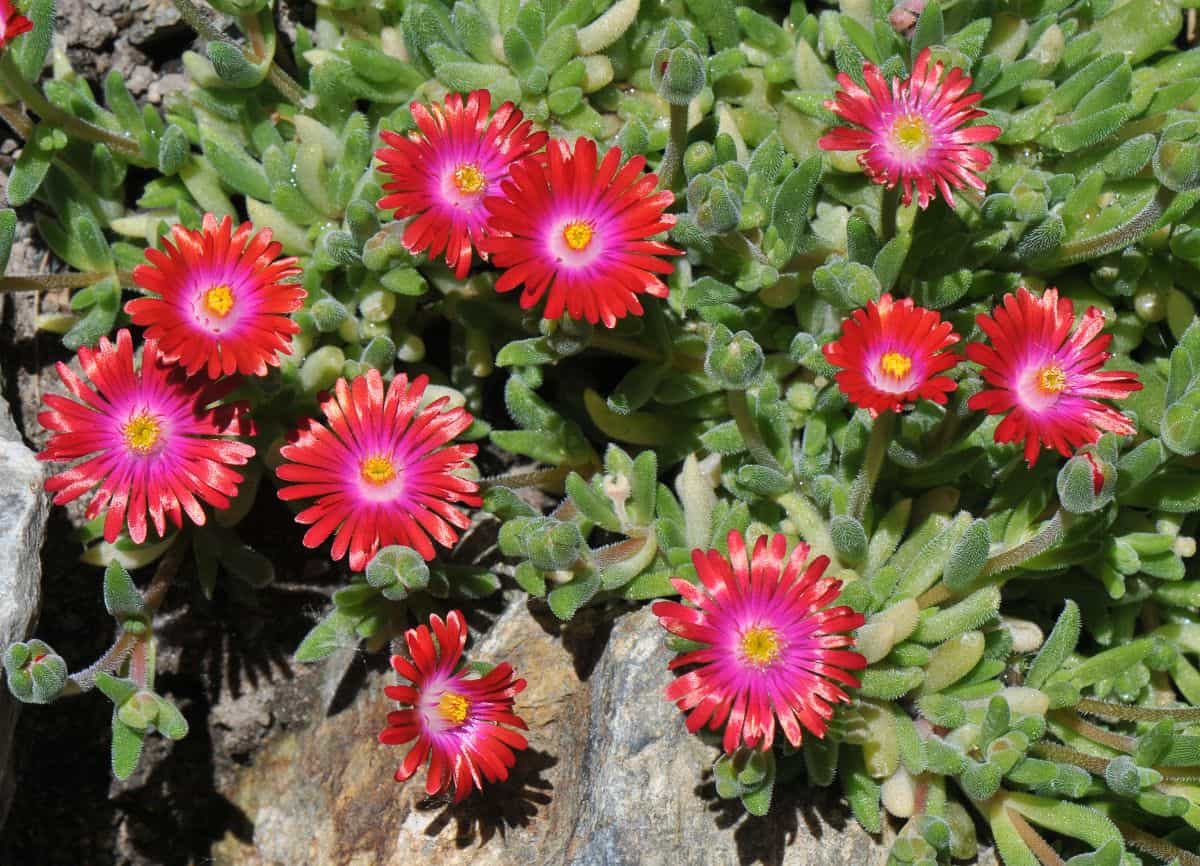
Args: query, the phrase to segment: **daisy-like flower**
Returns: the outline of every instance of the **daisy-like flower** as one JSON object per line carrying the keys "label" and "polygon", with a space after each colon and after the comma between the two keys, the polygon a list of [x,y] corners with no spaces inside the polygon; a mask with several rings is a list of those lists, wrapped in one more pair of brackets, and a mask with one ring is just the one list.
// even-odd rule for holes
{"label": "daisy-like flower", "polygon": [[361,572],[380,547],[395,544],[412,547],[428,560],[436,553],[430,539],[447,548],[458,540],[455,528],[466,529],[471,521],[454,503],[479,507],[478,485],[457,473],[470,467],[478,446],[471,444],[446,445],[473,424],[473,417],[463,408],[447,409],[447,396],[419,408],[429,380],[421,375],[410,383],[405,375],[397,375],[386,389],[379,371],[374,369],[350,382],[339,378],[332,393],[321,404],[328,426],[310,418],[302,423],[293,441],[280,450],[284,461],[276,470],[280,479],[289,483],[278,490],[281,500],[316,499],[315,503],[295,516],[298,523],[310,526],[302,542],[312,549],[333,535],[332,558],[340,561],[349,550],[350,569]]}
{"label": "daisy-like flower", "polygon": [[987,187],[978,174],[989,167],[992,155],[976,145],[996,139],[1003,131],[995,125],[964,126],[988,113],[974,107],[983,97],[979,92],[966,93],[973,80],[955,66],[942,82],[943,62],[930,63],[930,49],[920,51],[909,78],[887,82],[875,64],[864,63],[863,74],[866,90],[843,72],[836,77],[842,89],[825,106],[853,126],[836,127],[817,142],[822,149],[834,151],[862,151],[856,159],[873,181],[891,188],[901,184],[904,205],[910,204],[915,190],[919,206],[925,209],[939,191],[949,205],[954,206],[953,188],[971,187],[982,191]]}
{"label": "daisy-like flower", "polygon": [[672,601],[657,601],[651,609],[670,633],[706,646],[680,654],[671,663],[671,669],[693,668],[670,684],[665,694],[687,713],[687,728],[694,733],[706,726],[715,731],[724,726],[723,747],[730,754],[741,745],[766,751],[772,746],[777,722],[790,743],[800,746],[803,728],[822,738],[836,703],[850,700],[839,684],[856,688],[860,682],[847,671],[865,668],[865,657],[847,648],[855,642],[848,632],[863,625],[865,617],[846,606],[826,607],[840,595],[841,581],[823,576],[829,561],[824,555],[807,562],[810,546],[800,542],[788,557],[786,536],[761,537],[748,558],[743,536],[735,530],[728,535],[729,559],[716,550],[694,550],[691,556],[700,580],[699,586],[675,577],[671,583],[692,606]]}
{"label": "daisy-like flower", "polygon": [[31,31],[33,27],[32,21],[20,13],[10,0],[0,0],[0,49],[2,49],[15,37]]}
{"label": "daisy-like flower", "polygon": [[516,761],[515,753],[528,747],[524,736],[510,728],[526,729],[526,723],[513,711],[514,697],[525,688],[526,680],[514,678],[512,666],[504,662],[482,676],[469,676],[460,667],[468,629],[461,611],[451,611],[444,622],[436,614],[430,617],[431,630],[423,624],[404,633],[411,661],[397,654],[391,657],[392,668],[412,685],[385,686],[386,696],[407,706],[388,714],[388,725],[378,736],[380,743],[397,746],[416,740],[395,774],[396,781],[407,781],[429,757],[426,791],[431,796],[454,789],[456,802],[464,800],[474,788],[482,790],[485,784],[505,780]]}
{"label": "daisy-like flower", "polygon": [[1130,418],[1097,400],[1122,398],[1143,387],[1133,372],[1100,370],[1111,354],[1106,351],[1113,335],[1100,335],[1105,323],[1103,312],[1090,306],[1073,334],[1075,320],[1073,302],[1050,287],[1038,299],[1022,286],[1016,295],[1007,294],[991,316],[979,315],[976,320],[991,342],[967,344],[967,358],[983,366],[982,376],[989,387],[969,399],[968,408],[1006,415],[993,436],[998,444],[1024,440],[1024,454],[1029,467],[1035,464],[1044,445],[1069,458],[1079,446],[1096,442],[1105,430],[1127,436],[1136,431]]}
{"label": "daisy-like flower", "polygon": [[666,297],[669,291],[658,275],[671,273],[674,265],[660,257],[681,252],[650,237],[672,228],[676,218],[663,212],[675,199],[669,190],[655,192],[657,176],[643,173],[645,158],[637,155],[623,165],[620,148],[610,148],[599,164],[596,143],[580,137],[572,151],[566,142],[555,140],[548,147],[546,164],[528,160],[513,166],[509,179],[501,183],[502,196],[487,197],[485,205],[491,214],[488,237],[482,244],[496,266],[505,269],[495,285],[498,292],[509,292],[523,285],[520,305],[525,310],[546,299],[543,317],[554,320],[566,312],[572,318],[612,326],[628,313],[642,314],[639,294]]}
{"label": "daisy-like flower", "polygon": [[147,327],[146,337],[157,340],[164,358],[185,368],[190,376],[204,369],[210,378],[236,374],[266,376],[268,366],[279,366],[278,353],[291,354],[291,337],[301,329],[288,315],[301,307],[307,292],[297,284],[283,281],[301,274],[295,257],[279,258],[282,247],[267,228],[255,233],[251,222],[234,227],[228,215],[219,222],[212,213],[204,215],[202,231],[192,231],[178,224],[172,227],[170,239],[163,238],[163,250],[146,249],[148,263],[134,269],[133,280],[152,295],[128,301],[125,308],[135,324]]}
{"label": "daisy-like flower", "polygon": [[947,348],[959,340],[950,323],[942,321],[939,313],[915,305],[911,299],[895,300],[886,292],[878,301],[872,301],[843,322],[842,337],[822,347],[828,362],[841,370],[835,377],[840,388],[855,405],[868,410],[873,417],[884,411],[903,412],[921,397],[945,405],[948,393],[956,388],[954,380],[941,374],[955,366],[959,358]]}
{"label": "daisy-like flower", "polygon": [[155,340],[145,340],[140,370],[135,368],[131,334],[125,329],[118,331],[116,345],[101,337],[99,349],[79,348],[78,357],[87,382],[60,361],[56,370],[72,397],[49,394],[42,398],[47,409],[39,415],[39,423],[53,433],[39,460],[82,462],[49,478],[44,485],[61,505],[100,487],[85,512],[89,519],[105,511],[104,538],[113,543],[127,522],[131,539],[140,544],[147,538],[147,514],[159,535],[165,535],[168,521],[181,528],[183,513],[198,526],[207,522],[202,502],[221,510],[228,507],[243,476],[229,467],[246,464],[256,451],[251,445],[228,438],[253,432],[244,403],[208,408],[231,390],[232,382],[215,383],[186,378],[181,370],[163,363]]}
{"label": "daisy-like flower", "polygon": [[468,274],[473,254],[486,230],[487,213],[483,205],[484,197],[497,192],[512,163],[542,149],[548,134],[533,130],[533,126],[511,102],[504,103],[488,121],[491,96],[486,89],[468,94],[465,105],[461,93],[448,94],[443,106],[414,103],[409,107],[419,130],[406,137],[390,131],[383,131],[380,136],[387,146],[375,152],[383,171],[392,177],[383,187],[387,194],[378,203],[380,208],[394,210],[396,218],[415,216],[403,234],[403,243],[412,253],[427,251],[431,258],[442,255],[460,280]]}

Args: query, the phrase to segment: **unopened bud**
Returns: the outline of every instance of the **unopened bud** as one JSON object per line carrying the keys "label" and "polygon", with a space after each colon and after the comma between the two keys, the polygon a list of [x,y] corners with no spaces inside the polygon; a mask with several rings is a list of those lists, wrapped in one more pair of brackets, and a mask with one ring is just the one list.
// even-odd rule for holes
{"label": "unopened bud", "polygon": [[152,692],[143,690],[138,692],[131,697],[118,709],[118,719],[129,727],[138,731],[146,731],[158,718],[158,700]]}
{"label": "unopened bud", "polygon": [[548,519],[535,527],[525,536],[525,544],[530,562],[537,568],[544,571],[553,571],[568,568],[578,557],[583,545],[583,538],[576,523]]}
{"label": "unopened bud", "polygon": [[765,353],[748,331],[740,331],[734,335],[726,326],[717,325],[710,340],[705,360],[705,371],[726,390],[743,390],[758,379],[763,367]]}
{"label": "unopened bud", "polygon": [[368,584],[382,590],[383,597],[393,601],[402,600],[412,592],[426,588],[429,583],[430,571],[423,557],[411,548],[397,545],[392,545],[380,549],[367,566],[365,574]]}
{"label": "unopened bud", "polygon": [[68,669],[64,659],[58,655],[44,642],[36,639],[27,643],[19,642],[10,646],[5,653],[4,663],[10,692],[21,702],[42,704],[50,702],[61,693],[67,682]]}

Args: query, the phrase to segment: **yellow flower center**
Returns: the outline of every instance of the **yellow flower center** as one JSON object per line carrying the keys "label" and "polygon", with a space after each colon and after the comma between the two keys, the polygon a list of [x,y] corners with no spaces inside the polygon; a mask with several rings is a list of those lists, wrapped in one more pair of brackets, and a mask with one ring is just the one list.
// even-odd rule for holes
{"label": "yellow flower center", "polygon": [[752,664],[760,667],[768,665],[780,655],[780,641],[777,633],[774,629],[759,626],[747,630],[740,640],[741,651],[746,660]]}
{"label": "yellow flower center", "polygon": [[889,352],[884,354],[880,360],[880,368],[884,374],[898,380],[904,378],[912,368],[912,359],[905,355],[895,352]]}
{"label": "yellow flower center", "polygon": [[909,151],[922,151],[929,147],[932,139],[928,125],[922,117],[910,114],[897,118],[894,122],[891,130],[893,141],[900,147]]}
{"label": "yellow flower center", "polygon": [[1067,377],[1063,370],[1058,365],[1051,365],[1042,369],[1037,375],[1037,387],[1043,394],[1059,394],[1067,387]]}
{"label": "yellow flower center", "polygon": [[465,195],[477,194],[483,190],[486,184],[486,178],[478,166],[472,163],[465,163],[458,166],[453,173],[453,179],[455,186],[459,192]]}
{"label": "yellow flower center", "polygon": [[594,230],[587,222],[577,221],[568,224],[563,230],[563,238],[568,247],[575,251],[583,251],[589,246],[594,234]]}
{"label": "yellow flower center", "polygon": [[130,450],[139,455],[145,455],[150,453],[159,441],[161,434],[161,424],[147,412],[133,418],[124,425],[122,433],[126,443]]}
{"label": "yellow flower center", "polygon": [[225,317],[233,307],[234,299],[232,289],[225,285],[219,285],[208,290],[204,296],[204,302],[209,312],[221,318]]}
{"label": "yellow flower center", "polygon": [[364,480],[373,485],[381,486],[392,480],[396,475],[395,465],[387,458],[380,456],[374,456],[363,461],[361,468],[361,474]]}
{"label": "yellow flower center", "polygon": [[444,720],[454,725],[460,725],[465,721],[470,704],[466,698],[453,692],[446,692],[440,697],[437,710]]}

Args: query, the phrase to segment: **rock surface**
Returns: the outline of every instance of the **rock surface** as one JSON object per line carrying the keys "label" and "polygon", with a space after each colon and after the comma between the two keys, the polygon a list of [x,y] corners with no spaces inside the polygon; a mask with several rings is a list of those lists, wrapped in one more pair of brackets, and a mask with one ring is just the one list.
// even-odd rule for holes
{"label": "rock surface", "polygon": [[[0,651],[11,643],[28,637],[37,617],[41,593],[40,581],[41,571],[40,555],[48,509],[48,498],[42,489],[43,467],[24,444],[10,416],[7,404],[0,398]],[[2,825],[12,796],[13,781],[9,766],[18,705],[5,686],[0,692],[0,825]]]}
{"label": "rock surface", "polygon": [[753,819],[719,800],[703,774],[717,751],[686,732],[680,713],[659,695],[670,678],[662,636],[648,608],[631,613],[592,634],[559,634],[559,625],[537,615],[518,596],[471,650],[472,658],[489,661],[509,660],[530,682],[516,703],[530,727],[530,747],[507,782],[457,806],[424,796],[422,773],[403,786],[390,779],[405,750],[381,746],[374,740],[390,704],[381,691],[389,676],[375,672],[346,710],[274,740],[222,791],[253,825],[253,834],[228,835],[212,849],[216,866],[405,866],[415,863],[542,866],[691,866],[732,866],[759,862],[781,866],[863,866],[885,862],[885,851],[824,792],[805,791],[800,799],[780,798],[770,819]]}

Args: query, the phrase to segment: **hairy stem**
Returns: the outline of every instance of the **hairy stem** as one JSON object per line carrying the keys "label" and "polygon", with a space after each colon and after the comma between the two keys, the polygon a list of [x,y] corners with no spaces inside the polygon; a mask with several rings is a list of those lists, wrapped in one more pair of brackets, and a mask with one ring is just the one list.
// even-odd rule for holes
{"label": "hairy stem", "polygon": [[560,486],[574,467],[565,466],[507,474],[486,478],[480,481],[480,487],[482,491],[496,487],[507,487],[511,489],[530,487],[537,487]]}
{"label": "hairy stem", "polygon": [[1153,722],[1166,719],[1188,723],[1200,723],[1200,708],[1163,708],[1134,706],[1106,702],[1085,698],[1077,704],[1075,709],[1081,713],[1123,721],[1132,721]]}
{"label": "hairy stem", "polygon": [[754,460],[762,465],[782,473],[783,469],[764,441],[752,415],[751,414],[744,390],[728,390],[726,393],[728,406],[741,436]]}
{"label": "hairy stem", "polygon": [[22,108],[18,105],[0,105],[0,116],[17,135],[24,140],[28,140],[32,132],[33,124],[31,120]]}
{"label": "hairy stem", "polygon": [[1125,840],[1135,847],[1151,855],[1165,863],[1177,863],[1181,866],[1200,866],[1200,857],[1124,822],[1116,821],[1116,825]]}
{"label": "hairy stem", "polygon": [[[112,276],[112,273],[92,272],[67,272],[52,274],[34,274],[16,275],[0,277],[0,292],[49,291],[61,289],[70,289],[86,287]],[[123,271],[116,273],[123,287],[132,285],[132,273]]]}
{"label": "hairy stem", "polygon": [[1107,759],[1085,753],[1067,746],[1046,742],[1037,742],[1031,748],[1031,752],[1042,758],[1079,767],[1095,775],[1103,777],[1109,763]]}
{"label": "hairy stem", "polygon": [[1068,710],[1056,711],[1053,715],[1056,720],[1068,728],[1092,741],[1126,753],[1132,753],[1136,747],[1136,739],[1122,735],[1093,724],[1080,717],[1077,713]]}
{"label": "hairy stem", "polygon": [[1043,866],[1064,866],[1065,862],[1049,844],[1019,812],[1009,807],[1005,807],[1005,814],[1021,839]]}
{"label": "hairy stem", "polygon": [[1066,519],[1064,513],[1060,508],[1035,536],[1016,546],[990,557],[981,572],[981,577],[989,577],[1014,568],[1048,550],[1060,542],[1064,533]]}
{"label": "hairy stem", "polygon": [[874,419],[862,466],[851,487],[849,509],[851,515],[861,521],[872,494],[884,461],[894,428],[897,414],[890,412],[885,412]]}
{"label": "hairy stem", "polygon": [[84,120],[60,108],[49,101],[38,88],[27,81],[15,67],[11,55],[6,52],[0,59],[0,84],[9,92],[17,97],[43,120],[58,126],[70,135],[83,140],[105,144],[120,155],[134,162],[144,162],[140,145],[131,138]]}
{"label": "hairy stem", "polygon": [[666,149],[658,170],[658,189],[673,189],[676,174],[682,163],[683,153],[686,146],[687,132],[688,106],[671,104],[669,114],[669,137]]}

